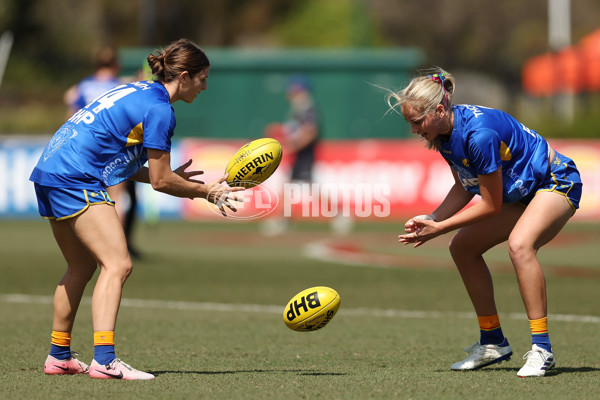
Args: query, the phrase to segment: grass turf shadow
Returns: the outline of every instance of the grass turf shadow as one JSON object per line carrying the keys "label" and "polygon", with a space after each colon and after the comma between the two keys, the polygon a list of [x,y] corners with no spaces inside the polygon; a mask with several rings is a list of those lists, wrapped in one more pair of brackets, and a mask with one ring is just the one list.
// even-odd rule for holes
{"label": "grass turf shadow", "polygon": [[269,370],[263,369],[253,369],[249,370],[234,370],[212,371],[198,371],[172,370],[150,371],[148,372],[156,376],[167,374],[186,374],[209,375],[221,375],[246,373],[297,373],[298,375],[309,376],[340,376],[347,375],[347,373],[327,372],[323,372],[311,370],[295,369],[273,369]]}
{"label": "grass turf shadow", "polygon": [[[565,373],[579,373],[600,372],[600,368],[590,367],[555,367],[546,372],[546,377],[559,375]],[[469,374],[470,373],[481,373],[498,371],[511,372],[515,372],[515,374],[519,371],[520,367],[497,367],[491,366],[487,368],[483,368],[475,370],[459,371],[453,371],[449,369],[439,369],[435,371],[441,373],[445,372]]]}

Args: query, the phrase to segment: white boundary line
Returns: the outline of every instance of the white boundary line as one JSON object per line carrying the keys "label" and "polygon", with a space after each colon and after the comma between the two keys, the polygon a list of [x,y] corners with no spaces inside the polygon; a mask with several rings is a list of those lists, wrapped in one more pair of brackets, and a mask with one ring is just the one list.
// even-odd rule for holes
{"label": "white boundary line", "polygon": [[[200,302],[172,301],[136,299],[124,298],[121,302],[122,307],[153,309],[183,310],[190,311],[249,312],[271,314],[283,314],[283,307],[272,305],[246,304]],[[350,309],[340,308],[340,314],[344,315],[415,319],[442,319],[447,318],[474,319],[476,315],[472,312],[453,312],[381,309],[357,308]],[[35,304],[41,304],[48,305],[53,303],[53,297],[21,294],[0,294],[0,302],[4,303]],[[600,324],[600,316],[564,314],[551,314],[550,319],[554,322],[572,322]],[[515,320],[527,320],[526,314],[520,313],[508,313],[507,318]],[[91,304],[91,298],[87,297],[82,299],[82,304]]]}

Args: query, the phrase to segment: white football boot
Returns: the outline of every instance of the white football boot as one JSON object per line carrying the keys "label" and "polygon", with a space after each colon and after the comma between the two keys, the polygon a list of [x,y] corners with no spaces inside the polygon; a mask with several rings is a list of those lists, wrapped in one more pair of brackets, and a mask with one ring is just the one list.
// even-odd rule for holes
{"label": "white football boot", "polygon": [[520,377],[539,377],[544,376],[546,372],[555,366],[555,358],[553,352],[549,352],[542,348],[534,344],[533,344],[531,350],[526,353],[523,357],[526,361],[525,365],[518,371],[517,376]]}
{"label": "white football boot", "polygon": [[457,371],[475,370],[493,364],[509,360],[513,353],[513,352],[505,337],[503,344],[497,345],[490,344],[482,345],[478,342],[477,342],[463,350],[469,354],[464,360],[452,364],[451,369]]}
{"label": "white football boot", "polygon": [[134,380],[150,380],[155,379],[154,375],[144,372],[135,369],[118,358],[115,358],[112,362],[107,365],[101,365],[94,359],[89,367],[89,375],[91,378],[102,379],[111,379]]}

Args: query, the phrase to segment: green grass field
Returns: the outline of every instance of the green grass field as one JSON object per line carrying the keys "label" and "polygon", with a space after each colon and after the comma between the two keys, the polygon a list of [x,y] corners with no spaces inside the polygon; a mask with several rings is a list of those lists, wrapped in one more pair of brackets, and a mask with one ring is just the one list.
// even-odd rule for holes
{"label": "green grass field", "polygon": [[[0,221],[0,340],[0,398],[13,399],[372,399],[599,399],[600,372],[600,316],[598,296],[600,279],[600,226],[573,222],[539,254],[547,274],[550,316],[550,331],[558,366],[542,379],[518,379],[516,373],[523,363],[521,356],[531,348],[529,328],[506,250],[501,247],[489,253],[503,329],[515,352],[511,361],[479,371],[463,373],[451,372],[449,366],[464,356],[462,349],[478,339],[478,326],[462,283],[450,260],[446,247],[450,236],[441,237],[417,249],[395,243],[399,228],[391,224],[360,223],[353,234],[341,238],[333,235],[326,224],[304,222],[282,237],[268,238],[259,234],[257,224],[229,222],[211,223],[162,222],[156,226],[138,226],[135,239],[145,257],[134,264],[134,272],[126,284],[116,332],[117,355],[135,367],[156,374],[157,380],[142,382],[92,380],[85,376],[45,376],[41,368],[48,351],[52,319],[51,297],[65,266],[46,221]],[[283,307],[295,293],[317,284],[335,288],[341,295],[341,310],[325,329],[302,334],[288,329],[282,319]],[[89,285],[73,334],[72,346],[88,364],[93,356]],[[341,250],[333,255],[307,251],[316,246]]]}

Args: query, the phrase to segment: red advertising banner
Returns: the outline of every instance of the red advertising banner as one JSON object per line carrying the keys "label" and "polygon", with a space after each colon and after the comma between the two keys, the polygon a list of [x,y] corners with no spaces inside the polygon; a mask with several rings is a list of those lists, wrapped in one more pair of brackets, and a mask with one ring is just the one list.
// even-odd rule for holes
{"label": "red advertising banner", "polygon": [[[231,216],[237,219],[250,219],[275,215],[297,218],[328,218],[342,215],[354,218],[403,218],[432,212],[443,199],[453,183],[448,165],[436,151],[427,150],[420,140],[345,140],[340,141],[322,141],[318,147],[313,183],[292,183],[287,180],[292,159],[284,154],[281,165],[276,173],[260,186],[243,192],[244,204],[237,203],[239,211]],[[584,184],[581,208],[576,214],[577,219],[600,219],[600,141],[557,140],[550,143],[559,152],[575,160],[581,173]],[[229,159],[246,142],[196,139],[184,139],[181,144],[183,159],[193,158],[195,167],[206,171],[202,179],[207,182],[215,180],[222,176]],[[183,218],[190,219],[216,218],[221,215],[215,207],[205,202],[185,201],[182,214]]]}

